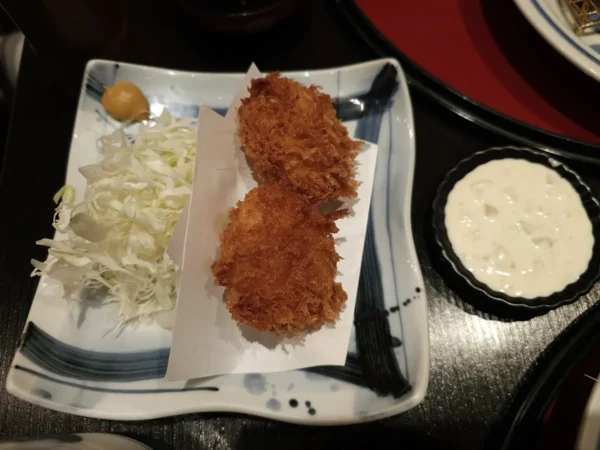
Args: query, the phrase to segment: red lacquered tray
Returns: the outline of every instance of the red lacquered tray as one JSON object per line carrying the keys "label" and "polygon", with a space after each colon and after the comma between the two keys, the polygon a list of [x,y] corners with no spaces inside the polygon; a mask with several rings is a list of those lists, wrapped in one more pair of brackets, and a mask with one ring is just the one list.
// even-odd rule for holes
{"label": "red lacquered tray", "polygon": [[357,7],[385,39],[423,70],[447,86],[449,90],[457,91],[479,106],[544,132],[591,144],[600,144],[600,122],[597,111],[600,106],[600,84],[572,65],[543,40],[521,14],[511,0],[433,0],[428,2],[408,0],[354,0]]}

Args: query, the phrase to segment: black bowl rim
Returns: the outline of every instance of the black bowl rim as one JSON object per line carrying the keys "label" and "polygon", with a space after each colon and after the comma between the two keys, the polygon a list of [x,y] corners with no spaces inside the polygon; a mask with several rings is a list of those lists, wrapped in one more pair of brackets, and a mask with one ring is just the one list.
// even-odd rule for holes
{"label": "black bowl rim", "polygon": [[[461,277],[468,285],[489,299],[511,307],[515,307],[532,311],[549,310],[575,301],[583,295],[590,291],[600,275],[600,204],[593,194],[589,186],[585,184],[578,174],[553,156],[549,154],[526,147],[515,146],[491,147],[478,152],[460,161],[453,169],[448,172],[439,186],[433,204],[433,223],[435,238],[444,258],[449,262],[455,273]],[[449,193],[457,182],[476,167],[493,160],[510,159],[522,159],[535,163],[541,164],[555,171],[570,183],[578,194],[591,222],[594,241],[591,258],[587,268],[576,281],[568,285],[562,290],[548,296],[529,299],[521,297],[515,297],[490,289],[487,285],[476,279],[472,273],[467,270],[453,250],[448,238],[445,222],[445,208]]]}

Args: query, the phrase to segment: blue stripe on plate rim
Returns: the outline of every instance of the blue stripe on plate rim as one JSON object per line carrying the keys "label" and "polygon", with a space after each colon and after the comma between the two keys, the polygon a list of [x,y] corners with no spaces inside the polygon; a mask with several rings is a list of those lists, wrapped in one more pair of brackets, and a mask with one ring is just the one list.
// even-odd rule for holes
{"label": "blue stripe on plate rim", "polygon": [[[600,65],[600,58],[589,51],[586,46],[582,45],[562,30],[562,28],[557,25],[547,13],[538,0],[531,0],[532,4],[548,24],[562,37],[573,47],[579,52],[595,63]],[[594,46],[590,46],[592,50],[597,51]]]}

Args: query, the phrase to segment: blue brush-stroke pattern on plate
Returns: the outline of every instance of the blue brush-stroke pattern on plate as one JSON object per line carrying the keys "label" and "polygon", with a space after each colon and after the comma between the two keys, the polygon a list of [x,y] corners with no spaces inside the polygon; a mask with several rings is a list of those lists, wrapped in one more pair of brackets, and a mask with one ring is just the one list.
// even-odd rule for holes
{"label": "blue brush-stroke pattern on plate", "polygon": [[[356,342],[357,352],[349,354],[346,367],[311,368],[312,372],[321,373],[330,377],[368,387],[383,395],[391,394],[398,397],[411,388],[402,373],[395,355],[388,319],[389,313],[384,306],[380,264],[373,236],[373,221],[378,220],[370,213],[355,312]],[[87,351],[61,342],[46,333],[35,324],[29,323],[21,352],[39,366],[62,376],[84,380],[125,382],[161,378],[165,375],[169,354],[168,348],[132,353],[111,353]],[[354,138],[376,143],[386,107],[384,103],[359,120]],[[190,112],[192,118],[199,107],[191,105],[180,109]],[[94,96],[97,91],[89,89],[89,82],[86,86],[89,95]],[[403,342],[403,335],[398,340]],[[390,139],[390,152],[392,143]]]}
{"label": "blue brush-stroke pattern on plate", "polygon": [[[376,214],[373,201],[370,212],[355,313],[355,331],[352,336],[345,366],[316,367],[287,374],[306,373],[306,381],[316,387],[301,391],[298,382],[285,382],[288,391],[294,391],[293,398],[278,399],[273,385],[270,399],[265,400],[261,409],[236,407],[230,409],[302,422],[288,415],[297,411],[298,400],[307,395],[318,400],[320,385],[330,378],[331,394],[344,396],[351,395],[357,399],[354,412],[336,412],[334,416],[322,416],[316,400],[302,412],[310,417],[310,423],[346,423],[383,417],[398,409],[404,394],[411,391],[410,370],[421,378],[423,373],[416,370],[415,354],[408,356],[402,310],[415,300],[424,300],[421,283],[406,215],[409,208],[391,218],[392,202],[399,201],[396,182],[399,168],[392,155],[400,150],[393,138],[397,134],[392,128],[408,124],[407,131],[412,139],[412,119],[409,105],[403,107],[408,117],[392,114],[389,105],[384,103],[354,123],[354,138],[379,143],[378,174],[381,166],[379,189],[373,188],[379,204]],[[221,393],[227,391],[222,382],[228,379],[238,384],[240,378],[233,375],[218,377],[218,386],[163,389],[160,381],[166,369],[169,351],[168,347],[126,353],[93,351],[60,340],[44,331],[44,323],[30,321],[22,340],[21,353],[40,370],[14,364],[12,371],[24,373],[42,380],[78,390],[120,394],[159,393],[205,390]],[[154,69],[100,61],[91,63],[80,103],[80,112],[86,95],[92,104],[98,104],[103,85],[111,85],[119,76],[120,67],[125,67],[131,74],[138,70],[146,77]],[[83,415],[113,418],[119,415],[90,411],[95,406],[77,401],[62,405],[49,384],[36,386],[37,397],[52,402],[46,406],[73,412],[70,408],[79,406],[89,409]],[[167,107],[173,115],[195,117],[199,106],[161,97],[162,93],[143,88],[153,106]],[[341,74],[361,77],[362,71],[351,67],[322,72],[337,78],[337,97],[368,97],[369,79],[363,79],[355,89],[342,91]],[[409,253],[401,256],[401,264],[408,264],[415,275],[401,276],[412,281],[409,287],[400,281],[395,251],[398,238]],[[377,397],[393,399],[380,404],[381,411],[373,410],[371,406]],[[102,116],[103,135],[116,126]],[[147,386],[147,382],[159,387],[128,389],[127,384]],[[394,223],[400,217],[400,233],[408,229],[408,235],[399,236]],[[411,405],[417,404],[425,393],[422,386]],[[269,375],[269,379],[285,380],[285,373]],[[407,95],[406,82],[400,73],[403,95]],[[373,393],[361,401],[361,390]],[[11,388],[11,392],[28,399],[26,395]],[[383,141],[379,140],[381,130],[388,135]],[[406,99],[398,99],[398,93],[393,98],[405,105]],[[412,182],[412,168],[408,172],[408,183]],[[417,354],[418,358],[427,360],[427,354]],[[268,375],[253,374],[265,381]],[[366,68],[378,64],[374,62],[362,65]],[[150,416],[170,415],[158,412]],[[330,85],[329,92],[335,92],[336,88]],[[408,164],[412,167],[413,161],[411,156]],[[224,112],[223,106],[214,109]],[[261,391],[260,395],[270,395]]]}

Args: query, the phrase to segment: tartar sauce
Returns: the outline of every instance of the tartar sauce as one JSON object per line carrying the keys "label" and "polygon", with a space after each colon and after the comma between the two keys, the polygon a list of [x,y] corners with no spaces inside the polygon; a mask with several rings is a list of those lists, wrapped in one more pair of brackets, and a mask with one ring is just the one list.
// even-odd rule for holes
{"label": "tartar sauce", "polygon": [[562,290],[569,284],[577,280],[586,269],[591,258],[594,241],[591,222],[574,187],[556,172],[542,165],[519,159],[499,159],[480,165],[455,184],[448,197],[445,209],[445,223],[449,239],[455,253],[474,277],[494,290],[516,297],[531,298],[547,296]]}

